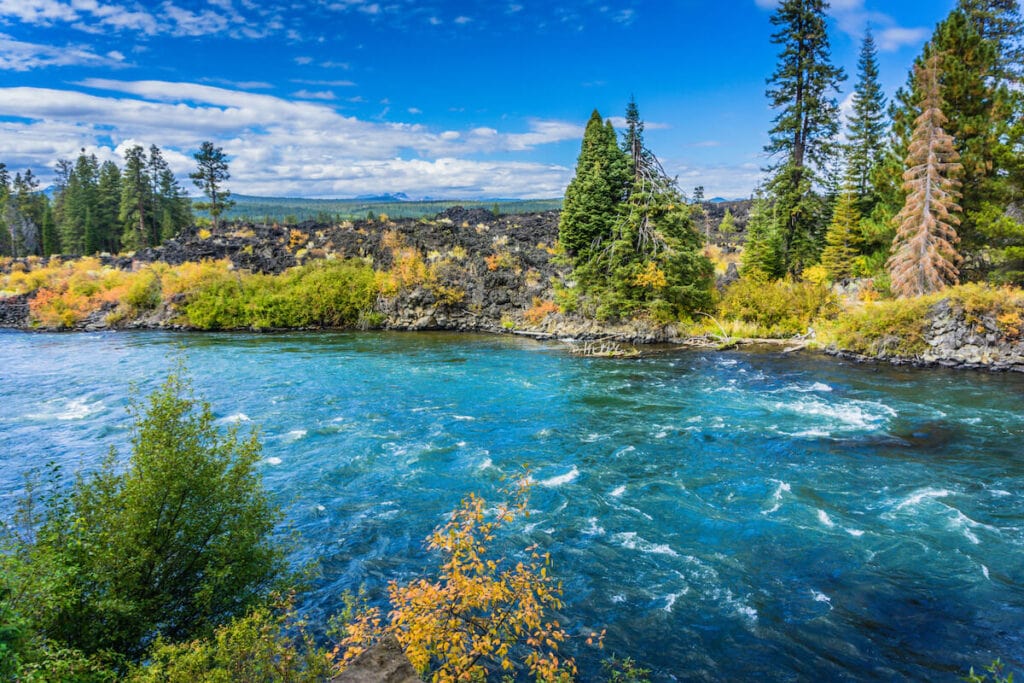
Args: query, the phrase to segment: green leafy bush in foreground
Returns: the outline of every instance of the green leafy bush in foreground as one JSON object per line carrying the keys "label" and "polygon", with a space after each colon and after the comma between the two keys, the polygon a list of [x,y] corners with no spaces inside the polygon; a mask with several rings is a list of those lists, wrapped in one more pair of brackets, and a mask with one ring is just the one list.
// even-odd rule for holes
{"label": "green leafy bush in foreground", "polygon": [[25,680],[110,680],[114,671],[123,671],[126,663],[141,658],[155,639],[176,642],[209,635],[221,625],[263,603],[284,572],[283,555],[269,537],[281,515],[264,490],[255,466],[261,455],[256,434],[241,438],[234,429],[221,434],[208,405],[193,398],[188,380],[174,374],[147,400],[133,402],[132,454],[125,468],[113,451],[97,473],[79,477],[69,490],[56,485],[40,495],[31,489],[13,523],[4,530],[0,562],[5,592],[0,613],[0,645],[13,655],[2,665],[17,670],[13,677]]}
{"label": "green leafy bush in foreground", "polygon": [[253,274],[226,270],[208,279],[186,295],[184,314],[186,324],[199,329],[266,329],[320,327],[347,327],[373,322],[372,310],[377,294],[374,272],[370,266],[361,261],[342,261],[320,260],[310,264],[293,268],[279,275]]}

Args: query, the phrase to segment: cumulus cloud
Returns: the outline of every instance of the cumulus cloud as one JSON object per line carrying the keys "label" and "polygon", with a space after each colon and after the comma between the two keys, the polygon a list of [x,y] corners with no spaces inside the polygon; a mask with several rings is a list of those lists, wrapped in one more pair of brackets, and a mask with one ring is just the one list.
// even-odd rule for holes
{"label": "cumulus cloud", "polygon": [[561,121],[528,119],[524,131],[500,131],[494,128],[437,131],[419,124],[374,122],[343,115],[329,105],[201,84],[158,81],[123,81],[93,78],[81,81],[74,90],[25,87],[0,88],[0,133],[0,154],[12,168],[29,166],[38,171],[50,168],[58,158],[75,156],[80,148],[101,150],[100,159],[115,156],[132,144],[159,144],[175,172],[183,178],[192,168],[191,152],[206,138],[223,147],[232,161],[232,188],[239,193],[329,197],[389,191],[457,197],[559,197],[572,173],[563,166],[520,161],[515,155],[543,145],[580,139],[582,127]]}

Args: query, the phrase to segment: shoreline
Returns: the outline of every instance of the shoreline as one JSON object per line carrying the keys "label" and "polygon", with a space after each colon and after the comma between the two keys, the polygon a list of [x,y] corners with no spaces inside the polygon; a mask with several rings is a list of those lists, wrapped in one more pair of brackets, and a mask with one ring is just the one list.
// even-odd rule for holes
{"label": "shoreline", "polygon": [[[320,327],[257,329],[246,328],[207,330],[178,325],[137,325],[64,328],[33,328],[22,325],[0,324],[0,329],[30,334],[56,334],[158,332],[189,334],[237,334],[270,335],[301,333],[370,333],[374,332],[417,333],[443,333],[459,335],[476,335],[517,337],[542,342],[559,342],[567,353],[584,357],[615,359],[643,358],[656,354],[683,350],[720,352],[737,351],[751,353],[768,350],[781,354],[811,354],[862,365],[890,366],[920,370],[949,370],[997,373],[1024,373],[1024,362],[973,363],[955,359],[928,359],[917,356],[873,356],[829,345],[823,346],[812,340],[797,338],[732,338],[725,340],[708,336],[680,337],[641,342],[622,334],[610,333],[601,338],[569,336],[552,332],[525,329],[479,328],[410,327],[386,326],[363,329],[355,327]],[[572,346],[594,341],[603,341],[632,348],[622,353],[574,353]]]}

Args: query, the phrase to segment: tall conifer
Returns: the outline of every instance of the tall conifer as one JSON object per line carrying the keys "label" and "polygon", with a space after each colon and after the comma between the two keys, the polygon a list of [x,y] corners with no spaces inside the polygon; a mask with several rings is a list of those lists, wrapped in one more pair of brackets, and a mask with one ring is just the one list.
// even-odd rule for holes
{"label": "tall conifer", "polygon": [[956,203],[960,196],[958,175],[963,171],[953,139],[943,128],[947,121],[943,113],[940,81],[941,55],[933,54],[917,72],[917,86],[924,93],[909,150],[904,177],[904,189],[907,195],[904,207],[897,217],[899,225],[888,264],[893,292],[902,297],[925,295],[958,282],[960,257],[956,249],[959,239],[956,229],[960,222],[961,207]]}
{"label": "tall conifer", "polygon": [[879,82],[879,71],[875,41],[869,27],[863,40],[858,63],[858,81],[854,90],[852,115],[850,119],[846,159],[847,165],[847,176],[857,197],[858,210],[863,214],[870,213],[876,202],[874,182],[882,159],[886,132],[885,97]]}
{"label": "tall conifer", "polygon": [[821,263],[828,273],[833,282],[852,278],[854,261],[858,254],[857,249],[859,241],[858,231],[860,216],[857,206],[858,195],[849,186],[840,196],[835,209],[831,223],[825,237],[825,247],[822,253]]}
{"label": "tall conifer", "polygon": [[626,155],[619,149],[614,128],[603,120],[595,108],[586,127],[576,167],[576,172],[566,191],[559,223],[559,242],[576,263],[588,260],[595,244],[611,237],[618,205],[624,198],[629,177],[629,168]]}
{"label": "tall conifer", "polygon": [[832,65],[825,13],[829,5],[826,0],[782,0],[770,21],[777,29],[771,41],[781,47],[777,68],[770,79],[767,94],[772,107],[778,110],[771,133],[771,141],[765,150],[777,160],[767,170],[772,173],[768,188],[774,200],[782,239],[782,258],[787,271],[797,273],[818,260],[827,218],[827,208],[815,185],[822,181],[834,159],[839,123],[837,99],[838,86],[845,77],[843,70]]}

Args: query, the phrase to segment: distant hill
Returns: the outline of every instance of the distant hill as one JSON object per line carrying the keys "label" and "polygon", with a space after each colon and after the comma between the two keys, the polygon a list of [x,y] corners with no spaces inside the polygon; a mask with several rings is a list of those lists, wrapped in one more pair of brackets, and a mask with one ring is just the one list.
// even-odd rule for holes
{"label": "distant hill", "polygon": [[375,215],[385,214],[392,218],[412,218],[431,217],[457,205],[467,208],[486,208],[500,214],[516,214],[533,213],[561,209],[562,199],[526,200],[411,200],[403,192],[350,199],[320,199],[277,197],[261,197],[245,195],[231,195],[237,204],[223,215],[230,219],[244,219],[259,223],[296,223],[308,220],[324,222],[365,218],[371,213]]}

